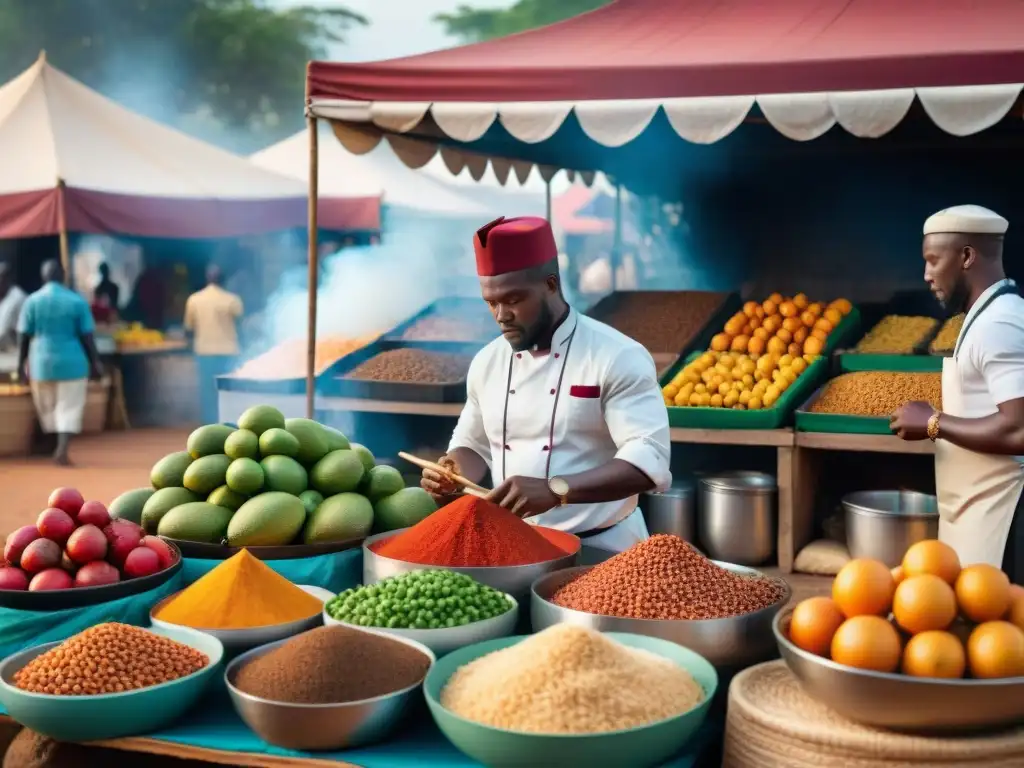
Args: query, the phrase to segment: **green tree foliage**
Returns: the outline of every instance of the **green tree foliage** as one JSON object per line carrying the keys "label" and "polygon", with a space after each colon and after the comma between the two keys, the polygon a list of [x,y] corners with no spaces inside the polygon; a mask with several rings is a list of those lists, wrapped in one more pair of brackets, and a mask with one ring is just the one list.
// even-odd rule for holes
{"label": "green tree foliage", "polygon": [[268,6],[264,0],[1,0],[0,5],[0,78],[6,81],[30,65],[43,49],[52,65],[131,108],[213,140],[220,139],[239,151],[257,146],[295,130],[302,121],[305,65],[309,59],[322,58],[328,45],[341,40],[346,30],[367,20],[348,9],[298,6],[281,10]]}
{"label": "green tree foliage", "polygon": [[495,38],[554,23],[608,4],[611,0],[519,0],[507,9],[480,9],[462,5],[454,13],[436,15],[435,20],[444,26],[448,34],[464,42],[475,42]]}

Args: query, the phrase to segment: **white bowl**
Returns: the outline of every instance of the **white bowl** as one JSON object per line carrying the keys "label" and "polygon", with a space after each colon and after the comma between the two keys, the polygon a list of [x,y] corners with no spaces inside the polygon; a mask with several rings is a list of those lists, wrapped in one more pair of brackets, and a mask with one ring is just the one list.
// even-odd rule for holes
{"label": "white bowl", "polygon": [[[227,655],[231,656],[259,646],[286,639],[321,625],[322,612],[303,619],[286,623],[243,629],[215,629],[196,627],[187,627],[214,636],[221,641]],[[152,626],[165,628],[183,626],[157,619],[156,615],[162,607],[180,593],[176,593],[165,598],[152,607],[150,614]],[[297,585],[304,591],[324,603],[336,596],[331,591],[311,585]]]}
{"label": "white bowl", "polygon": [[509,594],[503,593],[510,604],[510,610],[498,616],[450,628],[424,629],[391,628],[383,627],[366,627],[341,621],[330,616],[325,605],[323,612],[323,623],[328,626],[343,626],[392,635],[414,641],[428,647],[439,657],[458,649],[481,642],[509,636],[514,632],[518,616],[518,602]]}

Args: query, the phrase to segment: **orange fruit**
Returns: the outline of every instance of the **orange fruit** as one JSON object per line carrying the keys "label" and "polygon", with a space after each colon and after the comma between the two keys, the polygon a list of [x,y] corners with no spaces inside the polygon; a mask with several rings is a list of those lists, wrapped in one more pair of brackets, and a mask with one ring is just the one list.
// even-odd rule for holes
{"label": "orange fruit", "polygon": [[1010,606],[1010,583],[1007,575],[1000,570],[988,564],[976,564],[962,569],[955,582],[955,594],[961,611],[966,617],[979,624],[999,620],[1005,616]]}
{"label": "orange fruit", "polygon": [[824,342],[817,334],[817,330],[804,341],[803,348],[804,353],[808,355],[814,356],[822,354],[824,347]]}
{"label": "orange fruit", "polygon": [[834,325],[827,317],[829,310],[826,310],[826,317],[819,318],[814,322],[814,330],[821,330],[828,334],[834,329]]}
{"label": "orange fruit", "polygon": [[751,322],[747,322],[743,327],[740,332],[740,334],[748,337],[752,334],[753,326]]}
{"label": "orange fruit", "polygon": [[906,577],[895,589],[892,612],[900,628],[911,634],[947,629],[957,617],[957,604],[953,588],[939,577],[931,574]]}
{"label": "orange fruit", "polygon": [[1024,586],[1019,585],[1011,583],[1010,590],[1012,600],[1018,597],[1024,597]]}
{"label": "orange fruit", "polygon": [[745,316],[741,311],[727,321],[724,327],[724,332],[730,336],[734,336],[740,333],[747,321]]}
{"label": "orange fruit", "polygon": [[1011,594],[1011,606],[1006,616],[1006,620],[1024,631],[1024,593],[1017,593],[1015,592]]}
{"label": "orange fruit", "polygon": [[780,293],[776,292],[771,294],[767,299],[772,302],[777,306],[781,304],[785,299]]}
{"label": "orange fruit", "polygon": [[787,350],[787,343],[785,342],[777,336],[769,340],[766,348],[769,353],[780,355],[785,354]]}
{"label": "orange fruit", "polygon": [[834,327],[840,323],[844,314],[846,314],[836,307],[832,307],[824,311],[823,315],[823,319],[827,319],[830,324]]}
{"label": "orange fruit", "polygon": [[897,586],[904,580],[905,576],[904,570],[902,566],[897,566],[893,568],[892,567],[891,571],[894,581]]}
{"label": "orange fruit", "polygon": [[795,318],[799,311],[795,304],[791,301],[785,301],[780,304],[778,309],[780,314],[784,317],[789,318]]}
{"label": "orange fruit", "polygon": [[803,293],[799,293],[794,296],[792,301],[796,307],[800,310],[806,310],[810,303],[808,297]]}
{"label": "orange fruit", "polygon": [[855,559],[845,564],[834,579],[832,587],[832,598],[847,618],[864,615],[886,616],[890,611],[896,586],[891,571],[881,561],[866,559]]}
{"label": "orange fruit", "polygon": [[776,302],[773,297],[771,297],[762,303],[762,308],[766,316],[770,317],[775,315],[778,311],[778,304],[781,303],[781,296],[779,302]]}
{"label": "orange fruit", "polygon": [[966,652],[960,640],[951,633],[942,631],[927,631],[916,635],[909,640],[904,648],[902,662],[902,672],[908,676],[921,677],[955,679],[963,677],[967,666]]}
{"label": "orange fruit", "polygon": [[801,344],[805,341],[809,334],[808,328],[798,328],[793,334],[793,342],[796,343]]}
{"label": "orange fruit", "polygon": [[794,357],[798,357],[802,355],[803,349],[802,344],[795,341],[789,345],[787,349],[788,354]]}
{"label": "orange fruit", "polygon": [[1004,621],[991,621],[980,624],[972,631],[967,643],[967,655],[969,668],[973,677],[987,679],[1024,676],[1024,630]]}
{"label": "orange fruit", "polygon": [[762,325],[769,333],[773,333],[782,327],[783,318],[777,315],[771,315],[773,316],[766,317]]}
{"label": "orange fruit", "polygon": [[887,620],[878,616],[861,615],[846,620],[838,629],[833,637],[831,645],[831,659],[837,663],[856,668],[884,672],[894,672],[899,666],[902,650],[898,632]]}
{"label": "orange fruit", "polygon": [[788,345],[792,340],[792,332],[786,328],[784,323],[782,328],[778,329],[776,336],[783,342]]}
{"label": "orange fruit", "polygon": [[903,570],[907,577],[929,574],[937,576],[951,585],[955,584],[961,569],[959,558],[954,549],[948,545],[937,540],[924,540],[916,543],[909,548],[905,554],[902,563]]}
{"label": "orange fruit", "polygon": [[804,327],[799,317],[786,317],[783,323],[783,328],[792,334]]}
{"label": "orange fruit", "polygon": [[754,335],[749,340],[747,344],[747,352],[753,356],[758,357],[764,353],[766,346],[765,340],[760,335]]}
{"label": "orange fruit", "polygon": [[747,351],[748,344],[750,340],[749,335],[741,335],[734,337],[730,346],[730,350],[734,352],[738,352],[742,353]]}
{"label": "orange fruit", "polygon": [[731,342],[731,337],[727,334],[721,333],[714,336],[711,341],[711,350],[718,352],[723,352],[729,349]]}
{"label": "orange fruit", "polygon": [[810,305],[807,310],[816,316],[816,317],[821,315],[825,308],[823,304],[819,302],[817,302]]}
{"label": "orange fruit", "polygon": [[852,304],[847,299],[839,298],[834,301],[829,305],[829,309],[835,309],[844,316],[848,314],[852,311]]}
{"label": "orange fruit", "polygon": [[808,328],[813,327],[818,317],[815,313],[809,310],[804,310],[801,314],[799,319],[804,326]]}
{"label": "orange fruit", "polygon": [[751,301],[747,301],[743,306],[742,311],[746,317],[751,318],[755,317],[757,310],[760,306],[757,302]]}
{"label": "orange fruit", "polygon": [[790,621],[789,636],[793,643],[803,650],[825,657],[829,655],[833,636],[845,619],[835,602],[828,597],[816,597],[802,600],[794,610]]}
{"label": "orange fruit", "polygon": [[753,337],[760,339],[765,342],[772,336],[768,329],[762,326],[762,327],[755,328],[752,334]]}

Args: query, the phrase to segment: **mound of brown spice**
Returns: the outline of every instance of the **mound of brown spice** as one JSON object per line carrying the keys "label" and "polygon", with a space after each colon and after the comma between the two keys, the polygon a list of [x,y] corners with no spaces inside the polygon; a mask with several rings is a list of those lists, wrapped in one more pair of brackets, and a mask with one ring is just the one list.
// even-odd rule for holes
{"label": "mound of brown spice", "polygon": [[783,586],[777,579],[739,575],[717,566],[681,538],[670,535],[655,535],[587,571],[562,587],[553,595],[552,602],[564,608],[602,615],[655,620],[698,620],[724,618],[752,612],[777,603],[786,594]]}
{"label": "mound of brown spice", "polygon": [[337,626],[318,628],[299,635],[271,651],[248,662],[238,670],[232,683],[242,692],[267,700],[297,704],[332,704],[358,701],[396,692],[417,684],[423,680],[431,664],[431,659],[416,648],[385,636]]}
{"label": "mound of brown spice", "polygon": [[116,623],[104,623],[85,630],[32,660],[15,674],[14,682],[19,689],[35,693],[58,695],[94,695],[118,693],[149,687],[181,678],[197,672],[209,663],[209,658],[195,648],[137,627]]}

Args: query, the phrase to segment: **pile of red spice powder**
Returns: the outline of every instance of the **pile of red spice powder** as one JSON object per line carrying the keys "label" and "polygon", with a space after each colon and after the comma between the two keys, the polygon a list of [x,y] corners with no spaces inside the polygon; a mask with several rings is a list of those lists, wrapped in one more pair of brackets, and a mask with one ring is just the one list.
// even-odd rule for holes
{"label": "pile of red spice powder", "polygon": [[509,511],[492,502],[470,496],[463,496],[437,511],[403,533],[370,546],[374,552],[384,557],[411,563],[448,567],[494,567],[527,565],[564,557],[575,550],[575,539],[561,532],[528,524]]}

